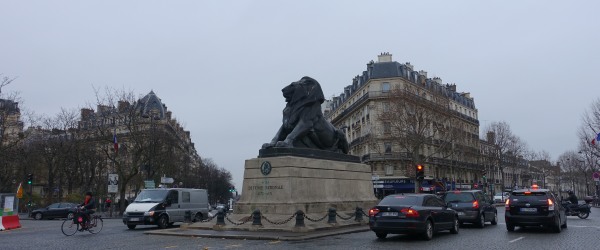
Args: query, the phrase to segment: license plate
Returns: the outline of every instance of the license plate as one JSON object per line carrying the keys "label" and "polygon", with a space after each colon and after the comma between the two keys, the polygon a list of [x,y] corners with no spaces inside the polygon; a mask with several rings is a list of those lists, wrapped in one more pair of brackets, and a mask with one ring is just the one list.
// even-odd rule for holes
{"label": "license plate", "polygon": [[521,208],[520,211],[523,212],[537,212],[537,208]]}
{"label": "license plate", "polygon": [[138,221],[141,219],[137,218],[130,218],[129,221]]}
{"label": "license plate", "polygon": [[458,212],[458,214],[459,216],[464,215],[466,214],[463,212]]}
{"label": "license plate", "polygon": [[383,211],[382,216],[398,216],[398,212],[384,212]]}

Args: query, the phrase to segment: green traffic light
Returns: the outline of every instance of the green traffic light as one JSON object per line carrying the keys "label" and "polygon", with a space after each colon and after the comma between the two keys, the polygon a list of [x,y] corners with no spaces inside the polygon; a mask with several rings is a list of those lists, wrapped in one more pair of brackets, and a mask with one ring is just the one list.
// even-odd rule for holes
{"label": "green traffic light", "polygon": [[30,181],[28,181],[28,184],[32,184],[32,182]]}

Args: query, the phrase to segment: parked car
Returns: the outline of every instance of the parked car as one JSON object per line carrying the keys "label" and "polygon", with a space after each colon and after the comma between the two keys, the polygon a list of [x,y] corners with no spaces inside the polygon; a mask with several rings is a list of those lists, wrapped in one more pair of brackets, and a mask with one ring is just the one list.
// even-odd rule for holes
{"label": "parked car", "polygon": [[506,192],[501,192],[503,193],[496,193],[493,198],[495,203],[504,203],[506,199],[510,196],[510,193]]}
{"label": "parked car", "polygon": [[556,196],[550,191],[546,189],[522,189],[513,191],[505,203],[505,217],[506,227],[508,231],[514,231],[516,226],[542,226],[550,228],[556,233],[560,233],[562,228],[567,228],[567,219],[564,207],[560,203]]}
{"label": "parked car", "polygon": [[443,199],[449,207],[457,211],[460,224],[466,223],[473,223],[478,227],[483,228],[486,222],[491,222],[492,226],[498,224],[497,213],[497,209],[487,195],[480,190],[468,190],[466,191],[456,191],[448,192],[443,195]]}
{"label": "parked car", "polygon": [[183,222],[188,211],[192,221],[199,221],[208,218],[208,200],[207,191],[203,189],[170,188],[172,189],[146,189],[141,192],[132,203],[128,205],[123,216],[123,222],[129,229],[133,229],[138,225],[157,225],[161,228],[165,228],[177,222]]}
{"label": "parked car", "polygon": [[369,210],[369,225],[371,230],[375,232],[376,236],[381,239],[386,238],[388,234],[419,234],[426,240],[431,240],[435,231],[450,230],[452,234],[457,234],[459,230],[458,217],[456,211],[449,209],[443,200],[432,194],[398,194],[387,196],[376,206]]}
{"label": "parked car", "polygon": [[69,219],[73,218],[77,205],[73,203],[54,203],[44,208],[35,209],[31,213],[32,217],[37,220],[46,219],[61,218],[65,218]]}

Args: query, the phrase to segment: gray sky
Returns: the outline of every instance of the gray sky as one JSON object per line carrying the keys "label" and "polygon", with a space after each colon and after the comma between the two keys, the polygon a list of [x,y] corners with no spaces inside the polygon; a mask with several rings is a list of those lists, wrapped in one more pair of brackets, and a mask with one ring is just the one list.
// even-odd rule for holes
{"label": "gray sky", "polygon": [[61,108],[78,109],[94,101],[93,86],[123,88],[144,95],[153,89],[191,133],[200,156],[213,158],[217,164],[230,170],[239,189],[242,183],[244,160],[257,156],[259,147],[270,140],[280,125],[284,100],[279,89],[305,75],[313,77],[320,82],[327,97],[339,94],[380,52],[391,52],[395,61],[412,63],[416,70],[424,70],[448,83],[457,83],[459,91],[470,92],[474,96],[482,127],[490,122],[503,120],[535,150],[547,150],[554,158],[577,145],[576,133],[583,112],[599,94],[600,85],[595,74],[600,67],[600,26],[600,1],[210,1],[2,1],[0,5],[0,73],[19,78],[4,91],[19,91],[24,101],[23,106],[40,114],[55,115]]}

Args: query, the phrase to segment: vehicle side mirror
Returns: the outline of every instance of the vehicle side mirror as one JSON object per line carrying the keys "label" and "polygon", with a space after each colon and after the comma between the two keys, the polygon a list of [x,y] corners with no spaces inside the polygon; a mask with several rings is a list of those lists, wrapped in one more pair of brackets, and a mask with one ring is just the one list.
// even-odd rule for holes
{"label": "vehicle side mirror", "polygon": [[170,198],[166,199],[164,203],[165,203],[165,206],[171,206],[172,202]]}

